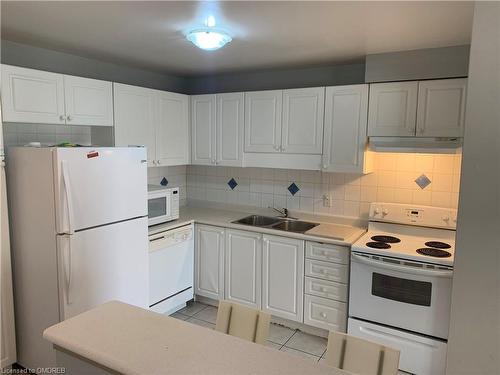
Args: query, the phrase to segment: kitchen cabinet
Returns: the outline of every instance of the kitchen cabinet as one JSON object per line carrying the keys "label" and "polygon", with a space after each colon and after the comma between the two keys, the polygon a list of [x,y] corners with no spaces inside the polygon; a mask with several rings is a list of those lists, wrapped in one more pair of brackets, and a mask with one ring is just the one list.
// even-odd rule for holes
{"label": "kitchen cabinet", "polygon": [[370,85],[368,122],[368,136],[415,136],[418,84],[419,83],[414,81],[404,82],[377,83]]}
{"label": "kitchen cabinet", "polygon": [[115,146],[147,146],[148,166],[162,166],[188,164],[189,160],[189,96],[122,84],[114,84],[115,137]]}
{"label": "kitchen cabinet", "polygon": [[189,96],[180,94],[158,91],[158,114],[159,116],[156,128],[156,144],[155,142],[157,164],[162,166],[169,165],[182,165],[189,164],[190,158],[190,150],[189,146],[190,142],[189,123]]}
{"label": "kitchen cabinet", "polygon": [[276,152],[280,152],[281,145],[282,115],[282,90],[271,90],[267,91],[245,92],[245,152],[266,152],[271,153]]}
{"label": "kitchen cabinet", "polygon": [[465,112],[466,90],[467,80],[465,79],[455,79],[433,80],[419,82],[418,97],[418,105],[416,129],[416,137],[463,137]]}
{"label": "kitchen cabinet", "polygon": [[216,156],[216,164],[223,166],[242,166],[243,160],[244,122],[244,93],[226,93],[226,94],[216,94]]}
{"label": "kitchen cabinet", "polygon": [[195,294],[201,296],[219,300],[224,299],[224,228],[205,225],[196,225],[195,234]]}
{"label": "kitchen cabinet", "polygon": [[114,84],[114,101],[115,123],[115,146],[145,146],[147,150],[148,167],[156,165],[156,144],[155,133],[157,106],[156,94],[154,90],[145,88],[121,84]]}
{"label": "kitchen cabinet", "polygon": [[4,122],[15,122],[49,124],[83,125],[102,126],[113,126],[113,106],[112,83],[103,81],[42,71],[6,65],[2,65],[2,105]]}
{"label": "kitchen cabinet", "polygon": [[73,76],[64,75],[64,81],[66,124],[71,125],[106,126],[113,126],[113,102],[112,83],[104,81]]}
{"label": "kitchen cabinet", "polygon": [[225,237],[225,299],[257,309],[261,309],[261,282],[262,260],[262,236],[258,233],[235,230],[226,230]]}
{"label": "kitchen cabinet", "polygon": [[465,111],[466,92],[467,79],[450,79],[370,84],[368,123],[368,135],[379,137],[391,136],[396,137],[435,137],[454,138],[463,136]]}
{"label": "kitchen cabinet", "polygon": [[368,100],[368,84],[326,87],[325,114],[325,120],[323,144],[323,162],[322,167],[324,171],[329,172],[366,173],[372,172],[373,168],[371,154],[367,149],[367,122]]}
{"label": "kitchen cabinet", "polygon": [[226,93],[228,94],[206,95],[191,96],[192,145],[192,164],[205,165],[238,166],[242,166],[243,157],[244,93]]}
{"label": "kitchen cabinet", "polygon": [[216,96],[212,94],[200,95],[191,96],[191,117],[192,139],[192,164],[205,165],[215,165],[216,157],[216,149],[215,145],[216,141]]}
{"label": "kitchen cabinet", "polygon": [[267,235],[263,235],[262,290],[262,310],[266,311],[275,316],[284,318],[299,322],[303,321],[304,262],[304,241],[300,240],[277,236]]}
{"label": "kitchen cabinet", "polygon": [[283,91],[283,117],[282,132],[281,151],[285,153],[300,154],[322,154],[324,114],[324,103],[325,87],[317,87],[311,88],[291,89]]}

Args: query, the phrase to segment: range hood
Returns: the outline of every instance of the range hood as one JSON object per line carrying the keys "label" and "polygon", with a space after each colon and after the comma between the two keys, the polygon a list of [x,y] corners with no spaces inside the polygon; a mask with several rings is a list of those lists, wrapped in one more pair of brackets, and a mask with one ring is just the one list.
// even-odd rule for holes
{"label": "range hood", "polygon": [[374,151],[397,152],[409,152],[432,153],[458,153],[462,145],[462,138],[454,137],[455,138],[445,137],[416,137],[369,137],[369,148]]}

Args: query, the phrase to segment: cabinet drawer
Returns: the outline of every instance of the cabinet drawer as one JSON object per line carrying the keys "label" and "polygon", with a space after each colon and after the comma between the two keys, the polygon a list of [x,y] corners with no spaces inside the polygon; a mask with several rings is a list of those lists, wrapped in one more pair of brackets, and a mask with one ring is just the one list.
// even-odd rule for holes
{"label": "cabinet drawer", "polygon": [[347,285],[330,281],[322,280],[314,278],[306,277],[305,280],[305,293],[311,295],[327,298],[342,302],[347,302]]}
{"label": "cabinet drawer", "polygon": [[349,248],[341,246],[324,244],[312,242],[306,242],[306,258],[320,260],[342,264],[348,264],[349,260]]}
{"label": "cabinet drawer", "polygon": [[331,330],[346,332],[347,310],[347,303],[339,302],[315,296],[305,295],[304,323],[316,327]]}
{"label": "cabinet drawer", "polygon": [[315,260],[306,259],[305,264],[306,267],[305,274],[307,276],[329,280],[342,283],[348,283],[348,266],[344,265]]}

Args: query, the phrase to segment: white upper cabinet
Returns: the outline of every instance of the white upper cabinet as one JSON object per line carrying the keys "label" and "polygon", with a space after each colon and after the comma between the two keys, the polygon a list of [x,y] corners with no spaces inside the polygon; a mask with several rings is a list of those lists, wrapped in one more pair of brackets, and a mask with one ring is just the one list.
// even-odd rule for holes
{"label": "white upper cabinet", "polygon": [[70,125],[112,126],[113,126],[113,102],[112,83],[104,81],[65,75],[64,80],[66,123]]}
{"label": "white upper cabinet", "polygon": [[159,116],[156,128],[156,154],[157,164],[162,166],[175,165],[184,165],[189,163],[190,157],[190,150],[189,145],[190,141],[189,124],[189,97],[186,95],[167,92],[158,92],[159,101],[158,102]]}
{"label": "white upper cabinet", "polygon": [[304,241],[279,236],[263,235],[262,305],[262,310],[266,311],[275,316],[300,322],[303,322],[303,301],[304,279]]}
{"label": "white upper cabinet", "polygon": [[286,153],[305,154],[322,154],[324,103],[325,87],[314,88],[292,89],[283,91],[283,115],[282,134],[281,151]]}
{"label": "white upper cabinet", "polygon": [[114,101],[115,123],[115,146],[120,146],[124,147],[131,146],[143,146],[147,147],[148,166],[156,165],[156,149],[155,128],[157,108],[156,92],[149,89],[121,84],[114,84]]}
{"label": "white upper cabinet", "polygon": [[419,82],[417,123],[417,127],[416,135],[420,137],[462,137],[464,128],[466,92],[467,79],[446,79],[444,80],[432,80]]}
{"label": "white upper cabinet", "polygon": [[191,117],[192,139],[192,164],[209,165],[215,165],[216,161],[216,95],[211,94],[207,95],[199,95],[191,96]]}
{"label": "white upper cabinet", "polygon": [[262,249],[262,236],[258,233],[245,231],[231,230],[226,230],[225,235],[225,299],[257,309],[261,309],[261,293]]}
{"label": "white upper cabinet", "polygon": [[418,85],[418,82],[408,82],[379,83],[370,85],[368,124],[368,136],[415,136]]}
{"label": "white upper cabinet", "polygon": [[196,225],[195,248],[195,294],[217,300],[224,300],[224,228],[205,225]]}
{"label": "white upper cabinet", "polygon": [[11,66],[2,65],[2,90],[3,122],[16,122],[77,125],[104,126],[113,126],[113,102],[112,83],[103,81]]}
{"label": "white upper cabinet", "polygon": [[64,82],[63,75],[54,73],[6,65],[2,65],[1,89],[2,95],[2,113],[4,122],[46,123],[55,124],[65,124],[64,89]]}
{"label": "white upper cabinet", "polygon": [[281,147],[282,113],[283,90],[275,90],[273,91],[263,91],[249,92],[245,93],[245,152],[261,152],[265,153],[280,152]]}
{"label": "white upper cabinet", "polygon": [[216,97],[216,151],[217,156],[216,164],[224,166],[242,166],[243,157],[244,125],[244,93],[228,93],[226,94],[217,94]]}
{"label": "white upper cabinet", "polygon": [[367,173],[371,171],[368,158],[370,154],[366,151],[367,139],[367,119],[368,97],[368,84],[326,87],[325,119],[323,157],[323,170],[333,172],[362,173]]}

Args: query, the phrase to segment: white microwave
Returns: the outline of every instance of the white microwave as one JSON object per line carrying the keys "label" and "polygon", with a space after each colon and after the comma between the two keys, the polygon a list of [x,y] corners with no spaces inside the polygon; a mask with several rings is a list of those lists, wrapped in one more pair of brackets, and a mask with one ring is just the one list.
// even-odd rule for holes
{"label": "white microwave", "polygon": [[179,188],[165,188],[160,186],[148,185],[148,225],[150,226],[174,220],[179,219]]}

